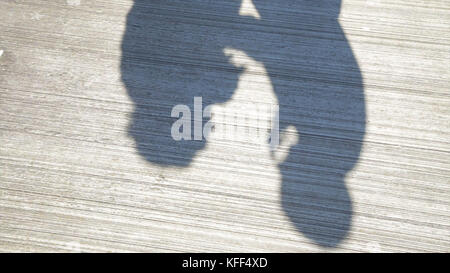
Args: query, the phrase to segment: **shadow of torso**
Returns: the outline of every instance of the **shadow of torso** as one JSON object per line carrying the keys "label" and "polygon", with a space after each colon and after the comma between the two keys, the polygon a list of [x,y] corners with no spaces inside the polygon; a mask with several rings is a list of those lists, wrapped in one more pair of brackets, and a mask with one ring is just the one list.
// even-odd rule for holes
{"label": "shadow of torso", "polygon": [[136,0],[127,18],[127,26],[122,45],[122,79],[135,106],[129,133],[136,142],[138,152],[151,163],[166,166],[188,167],[196,154],[205,147],[205,141],[174,141],[170,133],[174,119],[170,117],[171,109],[178,104],[188,105],[193,110],[193,97],[202,97],[204,104],[223,103],[230,99],[237,86],[241,69],[234,66],[224,52],[225,47],[243,51],[253,59],[264,64],[279,104],[279,117],[281,137],[280,144],[284,145],[283,139],[290,134],[298,134],[298,142],[290,146],[288,156],[278,165],[282,178],[281,196],[283,209],[297,230],[319,245],[327,247],[335,247],[347,236],[352,220],[352,203],[345,181],[346,174],[353,169],[359,157],[365,130],[365,103],[361,74],[348,42],[337,20],[341,1],[311,0],[296,1],[290,0],[275,1],[253,0],[261,19],[239,15],[241,1],[150,1]]}

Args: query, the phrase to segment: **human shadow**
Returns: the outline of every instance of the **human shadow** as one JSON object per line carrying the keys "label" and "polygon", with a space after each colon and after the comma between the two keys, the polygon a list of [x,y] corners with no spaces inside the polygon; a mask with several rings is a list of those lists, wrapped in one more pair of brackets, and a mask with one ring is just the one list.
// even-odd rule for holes
{"label": "human shadow", "polygon": [[243,51],[253,59],[264,64],[279,104],[280,143],[282,147],[285,135],[298,133],[299,141],[290,147],[287,158],[278,164],[282,179],[281,194],[283,210],[298,231],[317,244],[326,247],[336,247],[345,239],[351,227],[353,210],[350,194],[345,182],[346,175],[353,169],[358,160],[365,131],[365,100],[361,73],[345,35],[337,19],[340,11],[340,0],[252,0],[260,18],[240,15],[241,1],[178,0],[168,1],[156,0],[152,1],[136,0],[127,17],[126,29],[122,43],[122,58],[121,67],[122,79],[134,104],[132,120],[128,129],[130,135],[135,141],[139,154],[154,165],[188,167],[197,153],[205,147],[206,141],[175,141],[171,136],[171,128],[175,119],[170,116],[174,105],[183,104],[193,109],[193,97],[202,97],[204,105],[227,102],[235,92],[242,69],[234,66],[224,51],[225,47]]}

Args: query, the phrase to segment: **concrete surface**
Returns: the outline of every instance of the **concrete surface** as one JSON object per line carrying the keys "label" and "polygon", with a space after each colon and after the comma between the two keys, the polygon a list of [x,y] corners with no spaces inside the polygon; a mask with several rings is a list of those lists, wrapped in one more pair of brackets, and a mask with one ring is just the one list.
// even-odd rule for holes
{"label": "concrete surface", "polygon": [[[0,252],[43,251],[226,252],[390,252],[450,252],[450,8],[450,1],[345,0],[341,1],[234,1],[54,0],[1,0],[0,9]],[[267,141],[273,127],[274,115],[265,111],[249,117],[248,122],[233,127],[233,137],[225,140],[214,133],[209,141],[175,141],[170,137],[171,109],[178,104],[192,106],[195,96],[202,96],[204,105],[214,104],[211,120],[223,125],[223,113],[248,114],[253,107],[279,106],[280,144],[272,150]],[[249,137],[238,126],[257,129],[259,138]]]}

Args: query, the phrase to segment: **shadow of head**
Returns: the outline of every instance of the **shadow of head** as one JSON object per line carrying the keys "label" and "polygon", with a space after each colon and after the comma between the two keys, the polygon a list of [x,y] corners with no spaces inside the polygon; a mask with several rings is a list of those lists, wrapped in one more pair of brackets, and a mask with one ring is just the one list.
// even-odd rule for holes
{"label": "shadow of head", "polygon": [[[139,154],[151,163],[166,166],[188,167],[199,151],[205,148],[206,141],[181,140],[176,142],[171,135],[172,124],[179,118],[170,116],[175,105],[185,105],[194,110],[194,97],[202,97],[203,105],[222,103],[230,99],[236,88],[242,69],[234,66],[223,50],[228,47],[243,51],[250,57],[264,65],[279,103],[280,147],[288,151],[283,161],[277,162],[282,177],[281,196],[282,207],[296,229],[317,244],[324,247],[336,247],[347,235],[351,227],[352,215],[352,203],[345,181],[348,172],[353,169],[358,160],[365,129],[365,104],[361,74],[349,44],[337,20],[340,8],[341,0],[289,0],[271,1],[267,0],[237,1],[182,0],[166,1],[152,1],[136,0],[127,18],[126,31],[123,38],[121,71],[123,81],[135,108],[129,128],[129,134],[135,141]],[[282,139],[290,134],[298,134],[298,142],[287,145]],[[194,124],[194,114],[190,112],[191,124]]]}

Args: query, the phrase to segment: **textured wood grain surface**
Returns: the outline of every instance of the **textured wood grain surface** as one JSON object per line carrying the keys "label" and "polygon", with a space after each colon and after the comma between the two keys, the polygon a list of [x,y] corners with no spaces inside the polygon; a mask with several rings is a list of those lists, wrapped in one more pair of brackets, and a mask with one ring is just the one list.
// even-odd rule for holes
{"label": "textured wood grain surface", "polygon": [[[123,251],[154,252],[207,251],[318,252],[450,251],[450,1],[346,0],[341,1],[243,1],[186,1],[0,0],[0,252],[40,251],[111,252]],[[274,153],[263,138],[254,141],[236,133],[234,139],[217,139],[191,144],[186,151],[171,142],[164,126],[170,121],[170,108],[181,102],[192,103],[194,95],[203,95],[205,104],[216,103],[214,111],[247,109],[248,105],[280,105],[281,144]],[[274,117],[266,113],[257,117],[264,125]]]}

